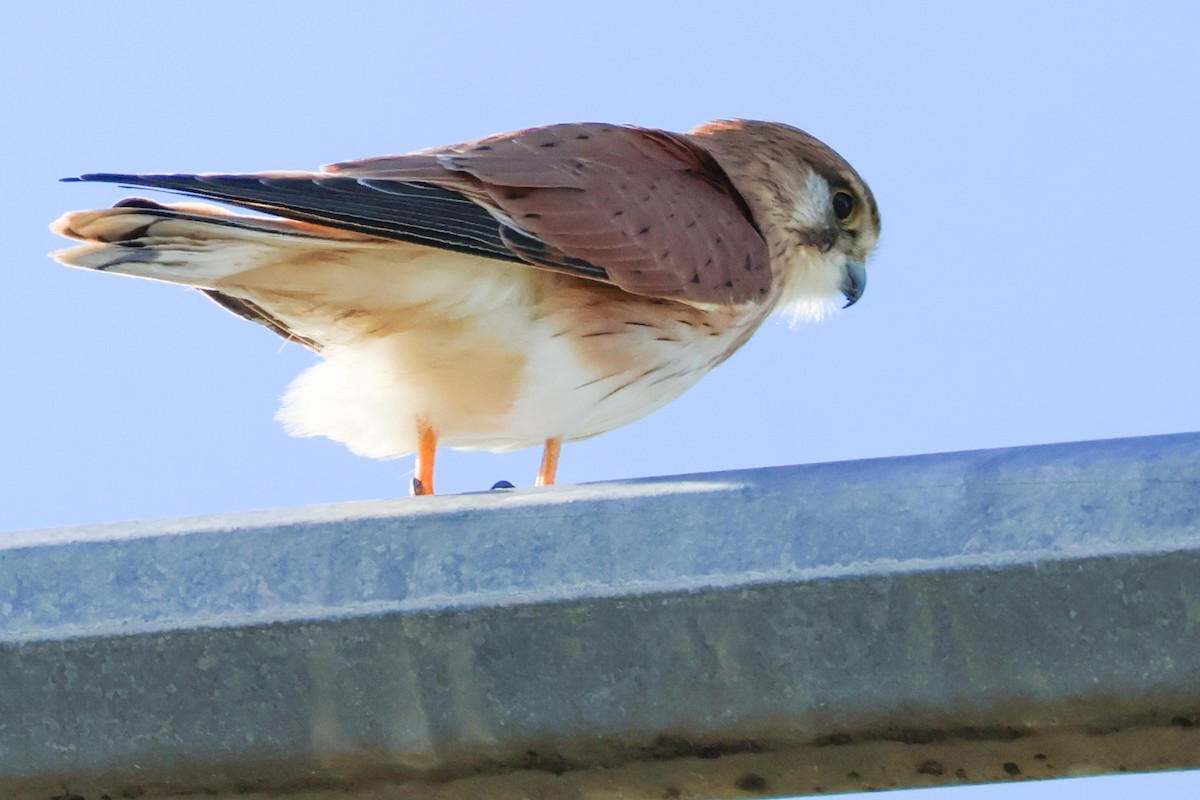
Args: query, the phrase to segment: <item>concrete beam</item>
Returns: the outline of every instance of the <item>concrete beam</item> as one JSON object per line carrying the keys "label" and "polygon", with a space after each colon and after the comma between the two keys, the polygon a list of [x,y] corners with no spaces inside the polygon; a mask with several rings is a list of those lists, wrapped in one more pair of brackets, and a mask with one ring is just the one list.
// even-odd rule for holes
{"label": "concrete beam", "polygon": [[490,494],[439,497],[0,535],[0,796],[22,799],[295,794],[299,797],[673,798],[777,795],[1200,766],[1200,433],[770,469]]}

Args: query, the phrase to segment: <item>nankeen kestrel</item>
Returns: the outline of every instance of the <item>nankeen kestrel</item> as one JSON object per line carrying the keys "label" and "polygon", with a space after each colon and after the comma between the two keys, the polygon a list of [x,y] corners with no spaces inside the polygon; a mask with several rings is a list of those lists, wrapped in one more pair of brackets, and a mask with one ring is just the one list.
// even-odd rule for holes
{"label": "nankeen kestrel", "polygon": [[631,422],[673,400],[741,346],[774,309],[821,309],[839,293],[854,304],[866,285],[865,263],[879,236],[879,211],[868,187],[846,161],[816,138],[780,123],[736,120],[707,123],[686,134],[598,123],[550,125],[420,152],[340,163],[312,172],[142,175],[92,174],[75,179],[147,187],[211,199],[273,215],[247,216],[204,204],[162,204],[134,197],[109,209],[69,212],[52,225],[54,232],[86,243],[54,254],[63,264],[194,286],[227,309],[315,350],[325,359],[293,382],[278,416],[293,435],[325,435],[368,457],[390,458],[418,452],[414,493],[431,493],[435,446],[500,449],[545,445],[538,485],[553,483],[561,441],[581,440]]}

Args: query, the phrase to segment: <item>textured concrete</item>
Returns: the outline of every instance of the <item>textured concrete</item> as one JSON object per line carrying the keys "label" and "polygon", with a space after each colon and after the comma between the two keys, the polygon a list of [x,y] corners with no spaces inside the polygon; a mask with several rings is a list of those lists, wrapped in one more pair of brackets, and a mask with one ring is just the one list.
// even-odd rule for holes
{"label": "textured concrete", "polygon": [[[375,796],[609,797],[739,796],[1200,765],[1200,433],[786,468],[479,495],[414,499],[168,521],[0,535],[0,795],[25,797],[77,794],[367,791]],[[1108,760],[1073,741],[1106,733],[1126,737]],[[913,757],[876,755],[855,769],[852,749],[889,746]],[[961,767],[984,751],[995,769]]]}

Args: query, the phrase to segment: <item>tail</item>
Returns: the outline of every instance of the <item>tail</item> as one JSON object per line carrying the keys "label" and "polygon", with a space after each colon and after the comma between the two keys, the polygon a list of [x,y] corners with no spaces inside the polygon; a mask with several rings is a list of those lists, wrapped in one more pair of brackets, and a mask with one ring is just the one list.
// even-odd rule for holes
{"label": "tail", "polygon": [[202,288],[212,288],[226,278],[255,268],[278,253],[280,246],[312,244],[315,239],[347,239],[344,234],[304,223],[234,214],[214,206],[190,203],[167,206],[141,198],[128,198],[107,209],[68,212],[49,226],[54,233],[86,243],[50,254],[63,265],[146,278]]}

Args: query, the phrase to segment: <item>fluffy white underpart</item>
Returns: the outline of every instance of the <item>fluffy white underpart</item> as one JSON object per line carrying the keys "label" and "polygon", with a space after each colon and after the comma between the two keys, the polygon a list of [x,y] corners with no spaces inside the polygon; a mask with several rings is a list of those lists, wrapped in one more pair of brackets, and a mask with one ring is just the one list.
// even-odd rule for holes
{"label": "fluffy white underpart", "polygon": [[[424,417],[439,433],[440,445],[498,450],[541,445],[547,438],[582,439],[619,427],[665,405],[700,379],[727,348],[725,336],[705,336],[690,344],[684,322],[666,331],[640,325],[617,326],[604,339],[619,356],[616,362],[582,354],[576,338],[562,333],[583,324],[578,307],[545,305],[534,298],[549,275],[487,259],[420,248],[422,255],[405,262],[402,274],[391,275],[370,251],[340,262],[336,282],[342,307],[369,297],[373,313],[355,322],[369,327],[359,334],[331,329],[312,330],[312,307],[305,303],[309,334],[322,341],[341,340],[321,352],[325,360],[306,371],[289,388],[278,416],[290,433],[303,436],[322,435],[344,443],[356,453],[377,458],[399,457],[416,449],[417,418]],[[290,316],[277,298],[270,306],[284,319]],[[590,324],[611,325],[602,312]]]}
{"label": "fluffy white underpart", "polygon": [[[366,456],[391,459],[414,451],[419,420],[427,419],[445,446],[496,450],[541,445],[547,438],[582,439],[620,427],[672,401],[722,360],[755,320],[751,317],[700,332],[693,317],[648,311],[632,299],[624,310],[588,302],[591,296],[550,273],[468,255],[394,243],[351,241],[320,242],[271,228],[288,224],[257,220],[243,227],[218,224],[202,216],[136,208],[117,208],[66,216],[60,227],[94,240],[56,255],[67,264],[218,290],[249,301],[301,338],[320,343],[324,360],[294,380],[277,416],[294,436],[327,436]],[[814,296],[836,293],[836,276],[825,286],[814,280],[830,271],[814,263],[794,302],[811,310]],[[126,245],[123,238],[137,236],[140,247]]]}

